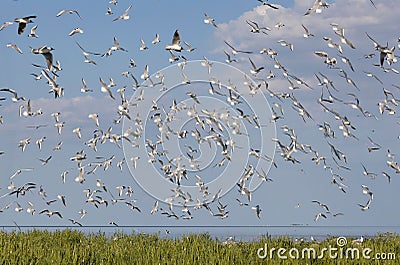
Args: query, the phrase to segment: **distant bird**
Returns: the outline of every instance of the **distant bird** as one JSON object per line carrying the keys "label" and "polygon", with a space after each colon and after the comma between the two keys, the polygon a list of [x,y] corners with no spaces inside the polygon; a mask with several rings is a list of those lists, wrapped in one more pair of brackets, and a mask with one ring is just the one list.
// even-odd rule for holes
{"label": "distant bird", "polygon": [[388,48],[388,44],[385,46],[382,45],[377,42],[367,33],[366,32],[367,37],[373,42],[374,48],[380,52],[380,60],[379,62],[381,67],[383,67],[383,64],[386,57],[387,57],[387,62],[389,65],[393,62],[396,62],[397,60],[397,59],[394,54],[395,47],[394,46],[390,49]]}
{"label": "distant bird", "polygon": [[73,219],[69,219],[71,218],[67,219],[73,223],[71,224],[77,225],[82,227],[83,225],[79,222]]}
{"label": "distant bird", "polygon": [[39,138],[36,142],[36,143],[38,146],[39,150],[41,150],[43,142],[44,142],[45,139],[46,141],[46,137],[43,137]]}
{"label": "distant bird", "polygon": [[132,7],[133,6],[129,6],[123,13],[123,14],[118,17],[117,17],[112,21],[122,20],[120,19],[127,20],[131,17],[128,14],[130,11]]}
{"label": "distant bird", "polygon": [[101,77],[100,76],[99,80],[101,84],[101,89],[100,89],[102,93],[107,93],[112,99],[116,99],[115,98],[111,91],[109,86],[105,83]]}
{"label": "distant bird", "polygon": [[371,3],[376,10],[377,8],[375,4],[372,0],[370,0]]}
{"label": "distant bird", "polygon": [[[364,176],[368,176],[372,179],[375,179],[377,175],[378,174],[376,174],[372,172],[368,172],[365,166],[361,163],[363,170],[363,174]],[[367,189],[368,191],[368,186]]]}
{"label": "distant bird", "polygon": [[374,198],[373,194],[370,190],[368,186],[364,185],[361,185],[362,189],[362,193],[370,196],[370,199],[373,200]]}
{"label": "distant bird", "polygon": [[19,142],[18,148],[19,147],[21,147],[22,152],[24,152],[26,147],[30,142],[30,138],[25,138],[27,139],[24,139],[20,141]]}
{"label": "distant bird", "polygon": [[369,209],[370,207],[370,203],[371,205],[372,200],[370,197],[365,205],[359,204],[358,205],[362,211],[365,211]]}
{"label": "distant bird", "polygon": [[341,45],[334,42],[331,38],[327,37],[323,37],[323,41],[324,39],[327,43],[328,47],[332,48],[336,48],[339,52],[339,53],[343,53],[343,51]]}
{"label": "distant bird", "polygon": [[64,195],[58,194],[57,197],[63,204],[66,208],[66,200]]}
{"label": "distant bird", "polygon": [[82,136],[81,135],[81,130],[78,126],[78,128],[73,129],[73,133],[75,133],[80,140]]}
{"label": "distant bird", "polygon": [[55,151],[56,151],[60,150],[63,142],[61,141],[52,149]]}
{"label": "distant bird", "polygon": [[140,39],[140,43],[141,43],[140,49],[141,51],[145,50],[149,49],[148,48],[143,40],[144,39]]}
{"label": "distant bird", "polygon": [[101,53],[93,52],[85,50],[76,40],[75,42],[77,45],[81,50],[83,54],[83,55],[87,56],[90,55],[94,55],[98,56],[102,54]]}
{"label": "distant bird", "polygon": [[159,35],[160,34],[156,33],[155,37],[152,41],[152,44],[156,44],[160,42]]}
{"label": "distant bird", "polygon": [[38,25],[35,25],[35,26],[31,28],[30,32],[31,33],[27,36],[30,37],[38,38],[38,34],[37,36],[36,32]]}
{"label": "distant bird", "polygon": [[116,222],[112,221],[111,221],[107,224],[113,225],[117,227],[119,226]]}
{"label": "distant bird", "polygon": [[251,64],[252,68],[251,67],[250,73],[255,76],[262,70],[265,68],[263,67],[261,67],[257,68],[253,61],[252,61],[250,57],[249,60]]}
{"label": "distant bird", "polygon": [[317,203],[320,207],[324,208],[326,212],[329,212],[329,209],[327,205],[316,200],[311,201],[314,203]]}
{"label": "distant bird", "polygon": [[80,217],[81,219],[84,218],[87,213],[88,212],[84,209],[82,209],[78,212],[81,216]]}
{"label": "distant bird", "polygon": [[20,54],[23,54],[22,50],[16,45],[12,43],[9,43],[5,46],[10,47],[12,48]]}
{"label": "distant bird", "polygon": [[225,44],[229,47],[231,48],[231,50],[232,54],[237,55],[239,53],[251,54],[253,52],[249,51],[243,51],[235,49],[232,45],[225,40],[224,39]]}
{"label": "distant bird", "polygon": [[260,219],[260,217],[261,209],[259,205],[258,204],[255,206],[250,208],[255,211],[258,218]]}
{"label": "distant bird", "polygon": [[184,41],[183,42],[187,48],[186,51],[188,52],[192,52],[197,49],[193,47],[188,43],[189,42]]}
{"label": "distant bird", "polygon": [[47,209],[45,209],[40,212],[38,213],[41,214],[45,213],[49,216],[48,217],[54,216],[52,215],[57,215],[61,218],[63,218],[60,212],[58,211],[51,211]]}
{"label": "distant bird", "polygon": [[281,22],[278,22],[275,26],[278,30],[284,27],[286,25]]}
{"label": "distant bird", "polygon": [[314,37],[315,35],[309,32],[308,28],[307,28],[302,24],[301,24],[305,32],[303,35],[304,38]]}
{"label": "distant bird", "polygon": [[114,44],[115,45],[111,47],[110,50],[114,51],[119,50],[127,52],[127,50],[120,46],[120,45],[116,37],[113,38]]}
{"label": "distant bird", "polygon": [[106,15],[110,15],[114,14],[112,11],[111,7],[107,7],[107,10]]}
{"label": "distant bird", "polygon": [[224,61],[227,63],[237,62],[237,59],[231,59],[230,53],[229,55],[224,49],[224,52],[227,57],[228,58]]}
{"label": "distant bird", "polygon": [[137,165],[137,161],[141,158],[138,156],[134,156],[136,157],[131,157],[132,164],[134,169],[136,169]]}
{"label": "distant bird", "polygon": [[278,7],[274,6],[273,5],[266,2],[262,0],[256,0],[259,2],[264,6],[266,6],[276,10],[276,9],[280,9]]}
{"label": "distant bird", "polygon": [[33,171],[35,169],[31,168],[21,168],[23,169],[18,169],[8,178],[12,179],[23,172],[29,171]]}
{"label": "distant bird", "polygon": [[284,46],[289,47],[290,50],[293,51],[293,46],[294,46],[293,44],[288,42],[284,40],[280,40],[277,42],[281,44],[281,46]]}
{"label": "distant bird", "polygon": [[44,45],[45,46],[41,46],[39,49],[35,49],[31,47],[31,52],[35,54],[42,54],[45,58],[48,70],[51,71],[53,67],[53,56],[51,52],[55,49],[54,48]]}
{"label": "distant bird", "polygon": [[78,33],[82,34],[85,32],[80,28],[79,27],[74,29],[68,34],[68,36],[72,36]]}
{"label": "distant bird", "polygon": [[329,4],[324,1],[320,0],[316,0],[311,8],[310,7],[304,15],[304,16],[308,15],[314,12],[317,13],[317,14],[322,12],[322,8],[328,8],[329,6]]}
{"label": "distant bird", "polygon": [[154,205],[150,213],[153,214],[157,212],[158,210],[158,201],[155,201]]}
{"label": "distant bird", "polygon": [[216,28],[218,28],[217,24],[216,24],[214,19],[210,17],[205,13],[204,14],[205,17],[203,21],[205,22],[203,23],[210,24]]}
{"label": "distant bird", "polygon": [[27,213],[31,213],[29,214],[34,215],[35,211],[33,203],[29,201],[27,201],[27,202],[29,206],[28,210],[27,208]]}
{"label": "distant bird", "polygon": [[57,129],[58,134],[61,135],[62,128],[64,127],[65,122],[59,122],[54,125]]}
{"label": "distant bird", "polygon": [[89,92],[93,92],[93,91],[92,89],[88,89],[87,85],[83,77],[81,80],[83,87],[79,90],[83,93]]}
{"label": "distant bird", "polygon": [[149,66],[147,65],[146,64],[145,69],[143,73],[140,78],[144,80],[150,79],[149,78]]}
{"label": "distant bird", "polygon": [[62,10],[58,13],[57,13],[56,17],[59,17],[65,14],[76,14],[81,20],[82,18],[78,12],[79,11],[73,10],[64,10],[66,9]]}
{"label": "distant bird", "polygon": [[0,30],[1,32],[3,30],[10,25],[14,24],[13,23],[13,22],[6,21],[8,22],[5,22],[1,25]]}
{"label": "distant bird", "polygon": [[173,50],[179,52],[181,52],[183,48],[182,47],[180,44],[181,43],[179,31],[177,29],[174,33],[171,45],[166,45],[165,49],[168,50]]}
{"label": "distant bird", "polygon": [[326,219],[327,218],[326,215],[320,212],[321,213],[316,214],[314,218],[315,223],[317,221],[318,221],[319,218],[322,217]]}
{"label": "distant bird", "polygon": [[[355,47],[351,41],[344,36],[344,29],[339,27],[338,26],[338,30],[335,30],[334,33],[340,37],[341,41],[343,44],[347,44],[349,46],[353,49],[355,49]],[[334,23],[333,24],[335,28],[335,25],[338,25]]]}
{"label": "distant bird", "polygon": [[16,91],[12,89],[8,88],[1,88],[0,91],[4,92],[8,92],[14,95],[13,96],[11,99],[13,102],[19,102],[17,101],[21,100],[25,101],[26,99],[23,97],[18,97],[18,95]]}
{"label": "distant bird", "polygon": [[32,23],[34,22],[31,19],[38,17],[34,15],[31,16],[29,16],[21,18],[17,18],[13,21],[17,23],[18,23],[18,33],[19,35],[23,33],[25,29],[27,24]]}
{"label": "distant bird", "polygon": [[51,160],[52,156],[49,156],[49,157],[45,159],[40,159],[39,157],[39,161],[41,161],[42,165],[45,165]]}
{"label": "distant bird", "polygon": [[99,125],[98,114],[96,113],[91,113],[93,114],[89,114],[88,117],[89,118],[91,118],[95,123],[98,128]]}

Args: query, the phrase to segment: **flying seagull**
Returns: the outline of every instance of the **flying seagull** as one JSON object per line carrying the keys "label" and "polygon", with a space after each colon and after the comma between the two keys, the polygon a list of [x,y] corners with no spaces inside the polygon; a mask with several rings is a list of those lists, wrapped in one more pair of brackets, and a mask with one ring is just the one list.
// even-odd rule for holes
{"label": "flying seagull", "polygon": [[249,51],[243,51],[235,49],[234,47],[225,40],[224,39],[225,44],[230,47],[232,51],[231,50],[232,54],[237,55],[239,53],[251,54],[253,52]]}
{"label": "flying seagull", "polygon": [[73,14],[75,13],[81,20],[82,18],[78,12],[79,11],[73,10],[64,10],[66,9],[62,10],[58,13],[57,13],[56,17],[59,17],[63,15],[68,13],[69,14]]}
{"label": "flying seagull", "polygon": [[205,22],[203,23],[210,24],[216,28],[218,28],[217,24],[216,24],[214,19],[210,17],[205,13],[204,14],[205,17],[203,21]]}
{"label": "flying seagull", "polygon": [[34,22],[31,19],[38,17],[34,15],[31,16],[29,16],[21,18],[15,18],[14,22],[18,23],[18,33],[19,35],[23,33],[25,29],[27,24],[32,23]]}
{"label": "flying seagull", "polygon": [[38,38],[38,34],[37,36],[36,32],[38,25],[35,25],[35,26],[31,28],[30,32],[31,33],[27,36],[30,37]]}
{"label": "flying seagull", "polygon": [[317,13],[317,14],[322,12],[322,11],[321,7],[326,8],[330,7],[329,6],[329,4],[324,1],[320,0],[316,0],[311,8],[310,7],[304,15],[304,16],[308,15],[314,12]]}
{"label": "flying seagull", "polygon": [[180,39],[180,35],[178,30],[177,29],[174,33],[171,45],[166,45],[165,49],[168,50],[172,50],[176,51],[181,52],[183,48],[182,47],[180,44],[181,40]]}
{"label": "flying seagull", "polygon": [[52,70],[53,62],[53,56],[51,52],[55,49],[54,48],[44,45],[38,49],[35,49],[31,47],[31,52],[35,54],[42,54],[45,58],[47,66],[47,68],[50,72]]}
{"label": "flying seagull", "polygon": [[260,0],[256,0],[261,3],[263,4],[261,5],[267,6],[273,9],[280,9],[278,7],[274,6],[271,4],[264,2],[266,1]]}
{"label": "flying seagull", "polygon": [[130,18],[128,14],[130,11],[132,7],[133,6],[129,6],[123,13],[123,14],[113,20],[113,21],[122,20],[120,19],[127,20]]}

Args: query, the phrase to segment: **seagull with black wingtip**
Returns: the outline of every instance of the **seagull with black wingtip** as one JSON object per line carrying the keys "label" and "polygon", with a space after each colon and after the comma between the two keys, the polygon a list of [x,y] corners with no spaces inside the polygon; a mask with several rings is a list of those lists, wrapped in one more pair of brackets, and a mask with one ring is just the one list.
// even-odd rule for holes
{"label": "seagull with black wingtip", "polygon": [[27,24],[32,23],[34,22],[31,19],[38,17],[34,15],[31,16],[29,16],[21,18],[15,18],[14,22],[18,23],[18,33],[19,35],[23,33],[25,29]]}

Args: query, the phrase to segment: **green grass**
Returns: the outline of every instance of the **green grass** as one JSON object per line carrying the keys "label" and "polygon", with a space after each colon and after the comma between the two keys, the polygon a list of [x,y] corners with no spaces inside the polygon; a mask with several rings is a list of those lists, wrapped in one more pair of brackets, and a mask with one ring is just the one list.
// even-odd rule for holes
{"label": "green grass", "polygon": [[[53,232],[38,230],[33,230],[26,232],[0,232],[0,264],[400,264],[400,259],[396,256],[394,260],[369,260],[362,257],[358,259],[331,259],[327,251],[322,259],[301,259],[301,251],[305,248],[314,248],[318,256],[323,248],[336,247],[336,238],[329,238],[322,242],[296,242],[287,237],[272,238],[264,237],[252,242],[230,242],[226,243],[213,239],[209,234],[190,235],[175,239],[167,238],[161,238],[156,235],[133,234],[129,235],[117,233],[110,237],[103,234],[86,234],[73,230],[65,230]],[[400,236],[392,234],[381,234],[373,238],[365,240],[362,244],[354,243],[352,238],[347,238],[347,247],[355,247],[359,249],[361,254],[362,249],[371,248],[370,256],[374,257],[375,253],[394,253],[400,257]],[[300,259],[290,258],[287,251],[288,260],[279,259],[276,249],[272,258],[260,259],[257,255],[257,250],[265,245],[269,248],[284,248],[288,251],[293,247],[300,251]]]}

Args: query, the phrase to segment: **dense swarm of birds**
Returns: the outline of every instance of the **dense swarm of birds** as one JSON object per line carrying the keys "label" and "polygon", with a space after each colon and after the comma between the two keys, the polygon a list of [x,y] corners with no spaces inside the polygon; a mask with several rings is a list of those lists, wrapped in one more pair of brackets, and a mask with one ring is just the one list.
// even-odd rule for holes
{"label": "dense swarm of birds", "polygon": [[[9,155],[21,157],[19,168],[5,179],[3,171],[0,201],[0,215],[12,210],[64,219],[64,207],[71,207],[69,201],[73,195],[61,194],[59,188],[36,182],[34,177],[25,182],[21,175],[33,174],[36,168],[23,165],[23,157],[28,156],[35,144],[39,151],[50,144],[50,139],[57,139],[50,151],[38,160],[38,167],[47,167],[69,141],[78,140],[82,144],[65,164],[53,165],[61,169],[58,185],[74,185],[83,192],[79,212],[66,217],[72,224],[82,226],[87,214],[103,207],[125,205],[134,213],[148,212],[152,215],[159,214],[172,219],[193,219],[195,210],[204,209],[216,218],[225,219],[235,206],[246,207],[258,218],[262,218],[262,205],[253,202],[249,182],[253,178],[260,178],[264,182],[274,181],[268,175],[268,168],[257,168],[251,161],[238,175],[235,187],[237,194],[236,202],[225,202],[220,191],[209,193],[208,179],[200,174],[197,144],[215,144],[220,152],[220,162],[209,165],[217,170],[232,162],[232,152],[241,152],[255,161],[264,160],[270,163],[274,172],[279,172],[279,166],[293,166],[310,162],[321,168],[340,195],[350,190],[345,177],[353,170],[350,166],[352,158],[346,152],[346,145],[357,145],[362,149],[362,144],[367,143],[366,153],[387,156],[386,169],[376,172],[369,171],[368,164],[361,163],[362,174],[371,179],[385,178],[389,184],[393,176],[400,173],[400,166],[388,146],[384,146],[368,132],[358,133],[362,128],[351,119],[373,123],[386,116],[394,117],[400,100],[397,91],[400,87],[394,83],[388,88],[379,75],[390,75],[393,81],[400,72],[394,67],[397,61],[396,44],[382,43],[369,33],[365,33],[365,39],[370,42],[370,53],[363,56],[365,69],[357,69],[349,57],[358,47],[340,24],[331,23],[332,37],[318,36],[309,26],[299,23],[299,34],[307,41],[312,38],[320,38],[323,44],[311,55],[321,59],[320,71],[314,73],[314,80],[305,79],[290,70],[290,64],[280,63],[280,53],[296,53],[296,43],[281,39],[258,51],[237,48],[232,40],[224,40],[221,52],[227,64],[247,67],[245,81],[248,91],[238,91],[234,85],[221,84],[213,75],[213,62],[204,56],[200,63],[209,73],[208,94],[223,99],[235,111],[219,111],[205,109],[185,69],[186,62],[196,48],[181,39],[181,33],[178,29],[171,33],[172,41],[168,41],[156,32],[150,46],[141,37],[138,51],[142,52],[161,46],[170,56],[168,62],[177,64],[182,71],[181,82],[187,89],[182,102],[172,99],[162,104],[153,101],[149,117],[140,117],[137,109],[150,89],[167,90],[162,73],[152,73],[149,65],[136,65],[135,59],[129,58],[131,48],[114,37],[109,48],[103,52],[95,51],[97,47],[85,47],[75,39],[73,44],[82,54],[83,62],[97,67],[107,58],[118,52],[127,56],[127,69],[121,76],[131,85],[119,86],[117,77],[99,77],[99,84],[87,84],[84,77],[80,77],[82,85],[80,92],[86,96],[100,92],[105,94],[107,99],[115,103],[114,120],[106,121],[96,112],[84,113],[85,119],[90,120],[96,129],[91,132],[81,126],[64,133],[68,123],[61,111],[47,113],[33,105],[23,88],[1,87],[0,94],[2,103],[10,101],[18,119],[35,120],[35,124],[27,126],[23,130],[39,132],[42,136],[24,138],[14,145],[22,154],[10,150],[0,151],[0,160]],[[57,57],[58,49],[47,45],[30,47],[30,38],[41,39],[37,33],[40,16],[20,14],[19,18],[4,22],[0,31],[15,30],[15,38],[27,38],[23,48],[10,42],[6,46],[14,49],[18,56],[26,56],[26,52],[43,56],[44,65],[32,64],[34,81],[46,83],[55,100],[62,101],[70,88],[64,88],[60,80],[63,76],[63,69]],[[115,187],[105,184],[113,178],[104,174],[115,165],[124,174],[129,174],[127,163],[134,169],[141,163],[151,163],[158,173],[177,186],[164,201],[157,200],[146,209],[137,205],[141,198],[133,198],[134,187],[124,182]],[[271,103],[271,118],[266,122],[278,127],[278,137],[263,140],[277,146],[277,156],[262,153],[256,145],[251,150],[242,150],[224,133],[246,134],[239,125],[245,123],[255,128],[262,126],[250,108],[243,106],[241,93],[257,94],[265,93]],[[356,72],[363,73],[369,81],[386,88],[376,92],[377,109],[366,109],[360,98],[363,87],[352,78]],[[306,129],[319,131],[324,146],[305,143],[290,124],[285,124],[285,117],[291,113],[298,115],[297,126],[302,123]],[[155,125],[153,139],[144,139],[148,157],[122,155],[122,142],[138,149],[141,144],[139,140],[145,133],[147,122]],[[285,21],[266,26],[249,18],[245,22],[252,34],[258,34],[266,38],[272,31],[285,31]],[[185,154],[170,158],[162,147],[163,141],[169,137],[187,141]],[[314,200],[308,204],[316,206],[314,221],[344,215],[340,212],[332,212],[326,203]],[[124,23],[134,9],[130,4],[120,15],[112,12],[118,2],[113,0],[105,11],[111,18],[110,23]],[[189,130],[175,130],[171,125],[179,112],[184,113],[195,122]],[[317,0],[303,15],[309,17],[330,11],[330,4],[321,0]],[[364,201],[353,204],[366,212],[373,204],[373,190],[363,184],[359,193],[369,197]],[[85,20],[85,16],[78,10],[61,10],[54,18]],[[211,11],[204,14],[203,23],[210,25],[215,31],[221,30],[217,19],[212,18]],[[84,38],[86,31],[78,26],[65,34],[66,38]],[[280,12],[280,5],[258,0],[266,12]],[[190,182],[197,187],[202,199],[185,191],[181,186]],[[112,144],[115,154],[101,154],[100,145]],[[280,92],[272,84],[278,77],[288,88]],[[116,130],[123,120],[133,125],[119,134]],[[5,119],[0,114],[0,129],[12,125],[13,121]],[[312,104],[301,99],[304,93],[316,96]],[[144,69],[140,76],[134,76],[132,68]],[[54,123],[39,122],[49,115]],[[187,166],[181,162],[183,156],[190,162]],[[69,137],[63,138],[66,133],[74,134],[75,140]],[[119,221],[113,220],[107,224],[117,226]],[[261,55],[268,63],[258,60]],[[373,9],[380,8],[371,1]],[[130,101],[127,94],[134,94]],[[336,143],[344,140],[345,145]],[[367,66],[373,66],[372,72]]]}

